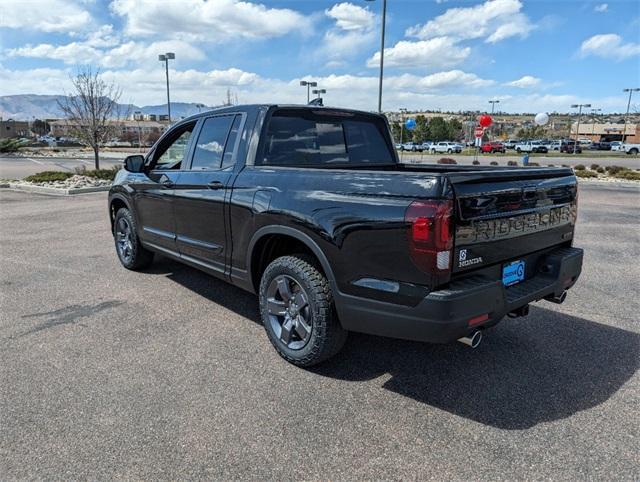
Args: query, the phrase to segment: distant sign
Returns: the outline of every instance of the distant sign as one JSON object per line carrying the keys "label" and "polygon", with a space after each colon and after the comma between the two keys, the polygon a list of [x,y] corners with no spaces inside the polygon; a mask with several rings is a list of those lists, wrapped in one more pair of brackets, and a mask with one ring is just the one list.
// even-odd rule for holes
{"label": "distant sign", "polygon": [[416,123],[415,119],[410,118],[408,119],[407,119],[405,123],[405,127],[409,130],[411,130],[415,129],[416,125]]}
{"label": "distant sign", "polygon": [[475,137],[478,138],[482,138],[484,133],[484,128],[482,127],[476,127],[474,133]]}

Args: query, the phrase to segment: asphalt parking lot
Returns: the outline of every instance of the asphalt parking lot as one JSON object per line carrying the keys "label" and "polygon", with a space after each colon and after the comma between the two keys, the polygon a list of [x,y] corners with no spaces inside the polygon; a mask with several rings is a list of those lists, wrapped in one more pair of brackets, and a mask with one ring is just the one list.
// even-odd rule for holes
{"label": "asphalt parking lot", "polygon": [[192,269],[161,258],[146,273],[133,273],[119,267],[108,227],[105,193],[57,198],[0,190],[0,479],[170,479],[201,478],[232,479],[405,479],[508,480],[523,479],[640,480],[640,319],[638,251],[640,235],[639,186],[586,184],[581,187],[576,245],[586,248],[583,275],[562,306],[538,302],[529,317],[505,321],[487,332],[481,346],[474,351],[460,344],[437,346],[353,334],[342,353],[324,365],[306,371],[287,364],[273,351],[259,322],[255,297]]}

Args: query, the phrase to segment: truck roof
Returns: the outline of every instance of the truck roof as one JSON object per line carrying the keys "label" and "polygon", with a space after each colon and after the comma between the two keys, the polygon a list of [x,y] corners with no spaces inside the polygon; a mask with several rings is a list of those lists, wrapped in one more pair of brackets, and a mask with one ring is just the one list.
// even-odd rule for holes
{"label": "truck roof", "polygon": [[252,112],[273,107],[284,108],[290,108],[316,110],[321,109],[356,113],[357,114],[376,115],[374,116],[382,115],[380,113],[347,108],[328,106],[322,106],[303,104],[244,104],[240,105],[235,105],[219,107],[198,113],[181,120],[178,122],[182,122],[195,119],[216,113],[229,113],[238,111],[247,112]]}

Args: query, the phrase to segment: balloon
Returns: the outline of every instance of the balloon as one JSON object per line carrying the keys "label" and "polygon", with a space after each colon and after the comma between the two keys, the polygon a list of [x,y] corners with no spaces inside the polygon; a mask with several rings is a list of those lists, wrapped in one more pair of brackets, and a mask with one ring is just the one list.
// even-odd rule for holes
{"label": "balloon", "polygon": [[479,124],[483,127],[488,127],[492,124],[492,120],[491,116],[487,115],[481,115],[479,118]]}
{"label": "balloon", "polygon": [[534,121],[536,125],[541,126],[546,125],[549,121],[549,115],[546,113],[539,113],[535,116]]}
{"label": "balloon", "polygon": [[410,130],[413,130],[416,126],[416,122],[414,119],[410,118],[408,119],[407,119],[405,123],[405,127]]}

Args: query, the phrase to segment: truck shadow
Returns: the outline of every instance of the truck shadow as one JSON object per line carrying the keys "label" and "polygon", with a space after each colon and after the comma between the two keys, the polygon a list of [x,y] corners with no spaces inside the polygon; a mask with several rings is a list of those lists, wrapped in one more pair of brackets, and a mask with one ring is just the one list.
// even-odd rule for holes
{"label": "truck shadow", "polygon": [[[482,344],[474,350],[461,344],[433,345],[352,333],[345,347],[335,358],[309,370],[320,376],[355,382],[369,381],[381,377],[389,378],[382,385],[385,389],[482,424],[509,430],[527,429],[541,423],[562,419],[605,402],[631,378],[640,366],[640,335],[621,329],[532,305],[529,317],[517,319],[506,319],[486,332]],[[161,274],[208,299],[260,324],[256,297],[186,266],[163,259],[150,269],[150,273]]]}

